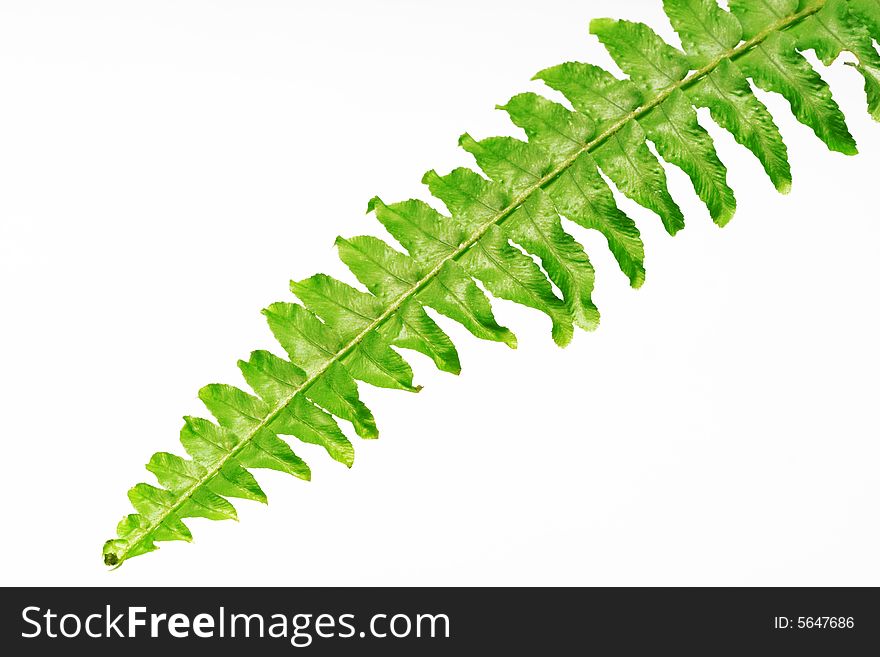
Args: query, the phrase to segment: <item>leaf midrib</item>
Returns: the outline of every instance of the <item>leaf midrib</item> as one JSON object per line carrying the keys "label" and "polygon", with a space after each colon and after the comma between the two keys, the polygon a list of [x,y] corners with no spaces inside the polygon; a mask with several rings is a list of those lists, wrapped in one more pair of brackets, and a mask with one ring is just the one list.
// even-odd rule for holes
{"label": "leaf midrib", "polygon": [[213,465],[201,480],[182,493],[177,503],[159,518],[150,522],[146,529],[126,538],[127,548],[119,557],[115,567],[119,567],[127,559],[131,550],[181,508],[197,489],[220,472],[224,464],[234,458],[263,430],[267,428],[284,411],[294,398],[326,372],[335,363],[339,362],[357,347],[369,334],[392,316],[407,300],[421,292],[438,274],[447,261],[459,259],[494,226],[500,225],[534,193],[552,183],[570,167],[581,155],[592,151],[614,135],[630,121],[641,118],[669,97],[674,91],[687,89],[714,70],[725,60],[733,61],[761,43],[771,35],[789,28],[821,10],[826,5],[824,1],[792,15],[779,20],[763,31],[722,54],[703,67],[694,71],[683,79],[662,90],[650,100],[610,125],[531,186],[514,198],[509,205],[479,227],[474,234],[448,254],[440,259],[437,264],[408,290],[400,295],[376,318],[341,348],[323,365],[309,375],[296,392],[285,398],[222,458]]}

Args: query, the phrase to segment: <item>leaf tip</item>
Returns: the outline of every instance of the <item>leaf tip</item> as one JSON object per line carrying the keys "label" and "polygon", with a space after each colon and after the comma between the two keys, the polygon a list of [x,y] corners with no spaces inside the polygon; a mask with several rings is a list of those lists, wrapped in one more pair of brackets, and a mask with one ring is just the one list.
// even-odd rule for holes
{"label": "leaf tip", "polygon": [[197,397],[203,402],[210,400],[212,393],[216,388],[216,384],[208,384],[199,389],[197,393]]}
{"label": "leaf tip", "polygon": [[589,26],[589,30],[591,34],[597,35],[601,33],[614,25],[617,21],[607,18],[595,18],[590,21]]}
{"label": "leaf tip", "polygon": [[586,307],[574,314],[575,320],[575,324],[582,329],[588,332],[593,332],[597,330],[600,324],[601,319],[599,311],[595,306]]}
{"label": "leaf tip", "polygon": [[383,202],[379,196],[373,196],[368,202],[367,207],[366,214],[373,212],[379,207],[385,206],[384,202]]}
{"label": "leaf tip", "polygon": [[358,436],[363,439],[372,440],[379,438],[379,431],[375,423],[371,417],[371,421],[359,421],[354,424],[355,431]]}
{"label": "leaf tip", "polygon": [[644,283],[646,278],[646,274],[644,269],[638,269],[630,278],[630,284],[633,289],[638,289],[642,287]]}
{"label": "leaf tip", "polygon": [[720,228],[725,227],[733,218],[735,214],[736,206],[726,206],[714,219],[714,223]]}
{"label": "leaf tip", "polygon": [[670,223],[665,226],[666,230],[669,235],[673,237],[680,231],[685,227],[679,224],[674,224]]}
{"label": "leaf tip", "polygon": [[558,347],[563,348],[567,347],[573,339],[573,330],[567,327],[556,329],[552,331],[551,336],[554,342]]}
{"label": "leaf tip", "polygon": [[438,177],[438,175],[434,169],[426,171],[422,177],[420,182],[426,185],[430,185],[432,181]]}

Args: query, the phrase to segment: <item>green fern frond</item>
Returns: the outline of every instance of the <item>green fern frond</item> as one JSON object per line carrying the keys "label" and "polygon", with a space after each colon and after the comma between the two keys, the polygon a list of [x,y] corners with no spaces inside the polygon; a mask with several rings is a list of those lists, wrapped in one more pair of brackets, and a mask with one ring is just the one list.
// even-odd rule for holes
{"label": "green fern frond", "polygon": [[179,438],[190,459],[167,453],[155,453],[147,466],[160,485],[137,484],[128,494],[136,513],[126,516],[103,549],[104,563],[113,566],[155,549],[159,541],[192,540],[185,518],[235,519],[231,497],[266,503],[266,497],[249,469],[271,468],[308,481],[311,470],[280,435],[323,447],[331,458],[351,467],[355,450],[336,419],[344,420],[364,440],[379,436],[374,416],[359,398],[357,380],[380,387],[416,392],[412,369],[397,349],[412,349],[429,356],[440,370],[457,374],[461,368],[456,348],[426,307],[459,323],[478,338],[517,346],[513,332],[497,323],[487,293],[539,310],[550,318],[553,341],[564,347],[572,338],[575,326],[591,331],[600,319],[592,297],[595,272],[582,246],[565,229],[562,218],[602,234],[623,273],[635,288],[645,281],[644,248],[635,222],[617,206],[606,177],[625,195],[658,215],[670,235],[685,227],[683,214],[667,189],[665,169],[648,144],[666,161],[686,173],[713,220],[721,227],[732,219],[737,204],[710,135],[698,122],[696,108],[707,108],[713,120],[756,156],[776,189],[787,193],[792,182],[787,150],[772,117],[749,84],[783,95],[795,116],[835,152],[856,154],[856,145],[830,89],[801,53],[810,49],[827,65],[845,52],[864,79],[869,113],[880,121],[880,0],[729,0],[729,13],[712,0],[664,0],[664,7],[684,50],[669,45],[645,24],[603,19],[589,25],[627,77],[621,80],[594,65],[571,62],[543,70],[534,77],[566,97],[570,108],[533,93],[519,94],[500,107],[529,139],[461,137],[459,142],[486,175],[462,167],[444,175],[430,170],[423,179],[431,194],[448,208],[448,217],[418,199],[389,204],[375,197],[367,206],[403,250],[370,236],[337,239],[338,254],[367,293],[321,273],[290,285],[300,303],[276,302],[262,312],[286,357],[259,350],[237,364],[251,391],[215,383],[200,390],[199,397],[215,420],[186,417]]}

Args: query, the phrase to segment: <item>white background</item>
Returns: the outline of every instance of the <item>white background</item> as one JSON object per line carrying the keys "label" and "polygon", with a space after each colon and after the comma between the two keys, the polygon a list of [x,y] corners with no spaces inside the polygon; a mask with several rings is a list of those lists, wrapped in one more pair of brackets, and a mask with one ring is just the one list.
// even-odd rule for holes
{"label": "white background", "polygon": [[791,116],[783,100],[763,94],[789,145],[795,187],[788,197],[777,195],[754,158],[706,119],[739,200],[739,213],[724,231],[713,226],[682,172],[669,169],[671,190],[689,218],[688,230],[669,239],[655,216],[624,199],[619,203],[639,223],[647,248],[647,283],[631,291],[599,235],[572,228],[595,262],[602,326],[562,351],[553,345],[544,315],[496,301],[496,316],[519,335],[520,349],[478,341],[450,321],[442,323],[459,347],[465,371],[458,378],[437,372],[425,358],[407,351],[423,389],[419,396],[361,387],[383,433],[379,442],[358,441],[355,467],[349,471],[309,444],[293,446],[314,468],[311,484],[269,471],[256,471],[271,504],[238,503],[241,523],[191,520],[195,544],[172,543],[109,574],[99,548],[129,507],[124,493],[138,480],[153,481],[142,465],[157,450],[182,451],[176,438],[183,414],[205,414],[194,393],[206,382],[242,382],[234,362],[256,347],[277,349],[258,310],[276,300],[291,299],[286,282],[321,271],[353,281],[334,256],[333,238],[381,230],[364,212],[371,195],[390,201],[428,195],[419,183],[423,171],[471,164],[455,143],[458,135],[518,134],[493,107],[518,92],[542,87],[528,78],[543,67],[575,59],[611,64],[586,27],[590,18],[608,15],[644,20],[678,44],[656,0],[648,2],[447,2],[3,2],[0,8],[0,366],[3,520],[0,579],[5,585],[319,585],[572,584],[595,585],[879,585],[877,347],[877,173],[880,168],[880,126],[868,119],[860,76],[850,67],[820,68],[848,116],[862,154],[854,159],[831,153]]}

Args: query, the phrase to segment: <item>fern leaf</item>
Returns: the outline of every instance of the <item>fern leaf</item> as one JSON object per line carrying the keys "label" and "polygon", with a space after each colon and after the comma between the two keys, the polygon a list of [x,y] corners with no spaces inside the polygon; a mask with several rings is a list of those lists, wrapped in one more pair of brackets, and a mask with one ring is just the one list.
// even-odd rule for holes
{"label": "fern leaf", "polygon": [[647,136],[644,130],[636,120],[629,120],[611,135],[607,141],[596,149],[594,154],[599,165],[621,192],[644,207],[653,211],[660,217],[666,229],[671,236],[684,227],[684,218],[680,208],[669,193],[665,171],[646,143]]}
{"label": "fern leaf", "polygon": [[632,286],[638,289],[645,280],[644,257],[644,246],[634,221],[619,209],[610,189],[600,174],[596,163],[588,153],[583,153],[547,188],[558,211],[565,217],[588,229],[592,228],[603,234],[622,271],[629,279]]}
{"label": "fern leaf", "polygon": [[[673,234],[684,226],[684,217],[668,191],[665,174],[660,164],[644,143],[647,137],[637,123],[631,119],[612,131],[605,143],[599,146],[593,153],[602,170],[626,196],[660,216],[667,230]],[[539,72],[535,77],[563,93],[576,109],[597,121],[600,127],[627,119],[644,101],[641,93],[630,80],[618,80],[606,71],[587,64],[568,63]],[[598,24],[594,21],[590,28]]]}
{"label": "fern leaf", "polygon": [[[735,207],[734,195],[726,183],[726,169],[717,156],[710,135],[700,127],[691,103],[683,97],[683,93],[676,88],[667,98],[648,113],[639,123],[664,159],[678,166],[689,175],[699,196],[706,204],[713,219],[720,225],[724,225],[732,218]],[[591,30],[605,44],[618,65],[645,94],[656,93],[680,82],[690,70],[687,58],[679,51],[665,43],[653,30],[642,24],[602,19],[591,22]],[[677,7],[682,3],[671,3]]]}
{"label": "fern leaf", "polygon": [[[378,438],[378,432],[374,417],[368,407],[360,400],[356,383],[346,368],[339,363],[332,363],[328,368],[324,376],[318,378],[304,393],[309,400],[326,409],[334,415],[350,422],[353,426],[358,436],[362,438]],[[293,389],[287,395],[293,394]]]}
{"label": "fern leaf", "polygon": [[714,0],[664,0],[663,4],[665,12],[681,40],[692,69],[711,64],[714,60],[722,58],[740,43],[743,37],[743,27],[735,17],[720,8]]}
{"label": "fern leaf", "polygon": [[[508,137],[498,137],[477,141],[465,133],[459,140],[461,146],[474,156],[479,166],[487,176],[506,192],[502,198],[511,198],[529,189],[542,180],[544,176],[552,170],[552,164],[546,152],[531,144]],[[504,205],[493,209],[503,209]],[[476,181],[475,185],[484,186]]]}
{"label": "fern leaf", "polygon": [[[856,57],[855,68],[863,75],[868,103],[868,110],[874,119],[880,120],[880,58],[874,46],[871,34],[866,26],[858,21],[851,12],[846,0],[829,0],[818,12],[795,27],[792,32],[796,39],[797,47],[801,50],[814,50],[818,58],[826,65],[832,64],[843,51],[848,51]],[[880,14],[880,6],[876,6],[876,11]]]}
{"label": "fern leaf", "polygon": [[539,189],[519,207],[504,224],[504,229],[513,240],[540,258],[546,272],[562,293],[569,312],[577,325],[586,330],[593,330],[598,324],[598,310],[591,299],[595,276],[593,268],[582,246],[568,233],[563,230],[559,215],[551,198]]}
{"label": "fern leaf", "polygon": [[419,268],[411,259],[397,251],[383,241],[372,236],[361,236],[348,239],[337,238],[336,243],[340,258],[344,262],[359,281],[376,297],[381,300],[393,299],[411,288],[420,278]]}
{"label": "fern leaf", "polygon": [[437,262],[454,254],[467,235],[465,231],[422,201],[412,200],[387,206],[377,196],[368,203],[368,212],[375,212],[376,217],[396,240],[406,249],[416,265],[422,268],[435,266]]}
{"label": "fern leaf", "polygon": [[466,272],[453,260],[444,264],[436,276],[419,295],[419,300],[446,316],[460,323],[478,338],[505,343],[512,348],[516,347],[516,337],[506,328],[498,325],[494,317],[489,299]]}
{"label": "fern leaf", "polygon": [[[424,179],[430,190],[452,210],[455,219],[469,226],[505,211],[511,194],[523,184],[524,179],[535,175],[535,167],[546,166],[538,156],[523,149],[524,143],[498,138],[480,146],[466,135],[459,141],[463,146],[480,155],[482,164],[503,182],[497,186],[472,171],[461,168],[442,178],[431,171]],[[560,299],[555,296],[549,281],[529,256],[511,246],[506,236],[498,226],[490,225],[471,248],[462,253],[459,262],[467,273],[480,281],[494,296],[537,309],[547,314],[552,321],[552,335],[555,342],[561,346],[567,345],[573,335],[573,319]]]}
{"label": "fern leaf", "polygon": [[763,90],[780,93],[789,103],[796,118],[811,129],[832,150],[850,155],[857,154],[856,144],[848,129],[842,112],[832,97],[831,90],[802,55],[797,52],[795,39],[789,34],[775,31],[738,61],[746,74]]}
{"label": "fern leaf", "polygon": [[696,106],[708,108],[714,121],[731,133],[737,141],[747,148],[758,158],[775,187],[782,193],[788,193],[791,187],[792,180],[786,147],[778,128],[766,107],[752,92],[747,79],[734,62],[724,60],[689,90],[689,98]]}
{"label": "fern leaf", "polygon": [[[562,292],[571,318],[584,329],[591,330],[598,322],[598,312],[590,297],[594,280],[594,271],[581,246],[563,229],[553,202],[542,193],[536,192],[512,214],[501,230],[524,248],[539,257],[550,278]],[[476,142],[466,134],[460,141],[461,145],[473,155],[481,168],[510,195],[515,195],[540,182],[553,166],[549,155],[535,144],[548,131],[542,130],[546,123],[541,128],[533,127],[531,141],[527,144],[511,138],[497,138]],[[523,274],[529,282],[521,287],[533,289],[544,302],[537,304],[509,296],[512,291],[502,292],[483,278],[485,283],[496,296],[516,300],[547,312],[554,321],[554,340],[565,345],[571,337],[570,319],[552,312],[557,302],[544,281],[526,261],[517,256],[511,259],[511,265],[518,261]],[[581,123],[582,132],[581,143],[586,143],[593,134],[592,123]],[[498,253],[509,253],[508,258],[514,255],[499,242]],[[554,133],[561,134],[565,127],[560,127]],[[557,112],[556,119],[564,117]],[[477,246],[483,246],[484,237]],[[545,121],[553,120],[548,114]],[[542,109],[551,110],[545,104]]]}
{"label": "fern leaf", "polygon": [[577,111],[599,122],[599,128],[604,129],[611,123],[629,114],[641,106],[644,100],[642,95],[630,81],[617,79],[605,70],[591,64],[575,62],[570,62],[540,71],[533,79],[540,79],[550,87],[561,92]]}
{"label": "fern leaf", "polygon": [[680,90],[676,91],[649,113],[641,122],[648,136],[665,160],[678,166],[691,178],[696,192],[707,206],[714,221],[722,226],[732,219],[736,205],[733,192],[727,184],[726,177],[727,170],[718,157],[711,136],[699,125],[696,112],[690,102]]}
{"label": "fern leaf", "polygon": [[390,346],[386,340],[375,331],[365,331],[360,341],[342,361],[354,378],[378,387],[415,392],[420,390],[421,386],[413,386],[413,373],[408,363],[395,351]]}
{"label": "fern leaf", "polygon": [[104,562],[112,566],[157,549],[157,541],[192,541],[186,518],[236,519],[232,498],[266,503],[266,497],[250,470],[267,467],[308,481],[312,471],[282,436],[322,447],[331,459],[351,468],[355,449],[337,418],[364,440],[378,437],[377,421],[359,396],[358,381],[385,388],[416,392],[412,369],[399,350],[415,350],[428,356],[440,370],[456,374],[462,369],[455,345],[426,309],[459,323],[476,337],[516,347],[515,335],[496,321],[489,298],[477,281],[493,296],[534,308],[550,318],[552,338],[561,346],[571,341],[575,327],[595,329],[600,316],[592,298],[595,272],[583,247],[566,229],[565,220],[601,233],[633,288],[645,281],[644,248],[636,223],[618,208],[604,175],[624,194],[659,216],[670,235],[684,227],[684,216],[667,188],[665,169],[648,145],[687,174],[716,224],[725,225],[734,214],[735,200],[709,134],[701,127],[695,108],[708,108],[713,119],[758,158],[776,188],[785,193],[792,183],[786,147],[768,110],[751,91],[750,83],[785,96],[795,116],[833,150],[853,155],[857,148],[829,88],[800,52],[811,49],[828,65],[846,50],[864,79],[870,114],[880,120],[880,59],[874,43],[880,33],[880,0],[729,0],[730,12],[710,0],[663,0],[664,8],[684,48],[675,49],[644,24],[598,18],[589,25],[627,77],[623,80],[592,64],[570,62],[542,70],[534,77],[566,96],[570,108],[533,93],[518,94],[501,107],[528,138],[462,136],[459,144],[473,156],[484,175],[462,167],[444,175],[431,170],[422,178],[430,193],[447,207],[449,217],[419,199],[387,204],[374,197],[367,208],[402,249],[370,235],[336,239],[339,257],[366,291],[321,273],[290,284],[300,303],[277,302],[262,311],[286,358],[261,349],[237,363],[250,392],[225,383],[204,386],[198,396],[215,420],[186,416],[179,438],[189,460],[167,452],[155,453],[146,466],[159,486],[139,483],[127,495],[135,511],[119,521],[116,536],[103,545]]}
{"label": "fern leaf", "polygon": [[531,258],[512,246],[504,232],[498,227],[492,226],[459,261],[468,273],[481,281],[494,296],[523,304],[546,313],[552,321],[552,337],[557,344],[564,347],[573,337],[573,320],[564,305],[555,295],[548,280]]}
{"label": "fern leaf", "polygon": [[[439,370],[455,374],[460,373],[461,367],[457,350],[449,337],[427,314],[418,301],[408,300],[400,308],[383,326],[383,333],[391,338],[393,345],[421,352],[433,360]],[[511,333],[505,329],[499,329],[504,336],[501,340],[515,345],[515,339]],[[491,316],[491,308],[481,291],[477,290],[485,301]],[[423,294],[419,294],[419,300],[430,306]]]}
{"label": "fern leaf", "polygon": [[675,85],[685,78],[691,68],[684,54],[668,44],[645,24],[607,19],[594,19],[590,24],[590,30],[606,47],[614,60],[640,90],[647,94],[656,93]]}
{"label": "fern leaf", "polygon": [[570,111],[562,105],[548,100],[534,93],[525,93],[512,97],[505,106],[498,106],[507,112],[514,124],[522,128],[526,132],[530,144],[534,144],[549,154],[553,154],[562,159],[580,151],[584,145],[596,134],[597,126],[588,114]]}
{"label": "fern leaf", "polygon": [[[596,133],[596,123],[586,114],[571,111],[559,104],[532,93],[517,95],[501,108],[506,111],[514,124],[524,129],[531,143],[558,156],[554,164],[574,154],[577,159],[549,189],[558,212],[586,228],[595,228],[605,236],[622,269],[636,288],[644,279],[644,251],[634,222],[618,209],[611,193],[597,172],[595,164],[587,153],[581,153],[582,148]],[[582,286],[585,296],[579,310],[572,310],[577,323],[584,328],[592,324],[596,311],[589,299],[589,291],[592,287],[592,269],[585,255],[574,254],[574,259],[584,261]],[[568,234],[558,236],[564,241],[576,243]],[[550,272],[552,279],[561,288],[565,287]],[[577,293],[569,294],[563,289],[567,301]],[[576,275],[581,269],[576,266],[571,274]],[[532,249],[544,260],[546,256]]]}

